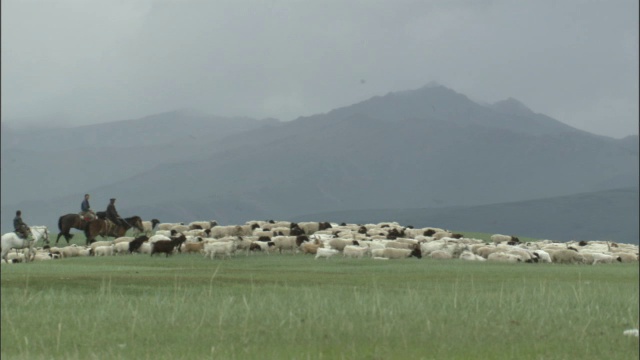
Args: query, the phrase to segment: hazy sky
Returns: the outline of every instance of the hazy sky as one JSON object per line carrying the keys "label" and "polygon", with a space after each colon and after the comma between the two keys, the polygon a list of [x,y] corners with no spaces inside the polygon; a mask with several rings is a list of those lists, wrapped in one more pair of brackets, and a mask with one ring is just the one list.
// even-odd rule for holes
{"label": "hazy sky", "polygon": [[63,0],[2,0],[1,58],[2,121],[26,123],[56,118],[69,124],[85,124],[127,119],[180,108],[192,108],[223,116],[273,117],[285,120],[328,111],[386,93],[418,88],[434,80],[477,101],[493,102],[513,96],[532,109],[583,130],[615,137],[638,133],[638,0],[575,0],[433,1],[377,0],[280,1],[258,0],[211,1]]}

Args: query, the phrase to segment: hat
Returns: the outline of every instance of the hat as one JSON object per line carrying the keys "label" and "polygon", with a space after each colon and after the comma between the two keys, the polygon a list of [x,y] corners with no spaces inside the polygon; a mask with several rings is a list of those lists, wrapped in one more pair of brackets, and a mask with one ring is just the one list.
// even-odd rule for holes
{"label": "hat", "polygon": [[116,199],[115,198],[111,198],[110,201],[115,201]]}

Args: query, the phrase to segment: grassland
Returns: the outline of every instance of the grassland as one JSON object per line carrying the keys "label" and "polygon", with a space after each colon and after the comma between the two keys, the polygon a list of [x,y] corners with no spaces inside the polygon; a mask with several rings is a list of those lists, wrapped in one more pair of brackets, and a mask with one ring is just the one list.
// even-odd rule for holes
{"label": "grassland", "polygon": [[470,263],[457,260],[441,261],[426,259],[388,261],[342,259],[316,260],[307,255],[240,255],[228,260],[208,260],[199,255],[178,255],[167,258],[140,255],[73,259],[2,266],[1,359],[422,359],[638,359],[638,339],[621,335],[624,330],[638,327],[638,264],[590,266]]}

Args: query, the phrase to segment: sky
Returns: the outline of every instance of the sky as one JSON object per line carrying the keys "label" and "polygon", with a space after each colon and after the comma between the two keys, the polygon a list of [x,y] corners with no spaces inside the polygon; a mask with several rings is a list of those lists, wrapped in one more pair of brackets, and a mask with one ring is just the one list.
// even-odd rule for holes
{"label": "sky", "polygon": [[177,109],[192,109],[218,116],[273,117],[284,121],[329,111],[387,93],[415,89],[435,81],[478,102],[492,103],[512,96],[533,110],[585,131],[618,138],[639,133],[638,0],[495,0],[464,1],[460,0],[353,0],[297,1],[237,0],[233,1],[149,0],[2,0],[1,5],[1,116],[3,123],[23,126],[51,122],[67,125],[83,125],[136,118]]}

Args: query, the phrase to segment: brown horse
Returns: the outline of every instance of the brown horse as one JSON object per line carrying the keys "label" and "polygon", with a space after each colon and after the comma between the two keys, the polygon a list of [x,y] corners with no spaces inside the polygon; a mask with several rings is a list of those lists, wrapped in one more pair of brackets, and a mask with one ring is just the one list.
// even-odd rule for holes
{"label": "brown horse", "polygon": [[79,214],[70,213],[62,216],[59,218],[58,223],[59,233],[56,240],[56,245],[62,235],[65,239],[69,244],[69,241],[74,235],[69,232],[73,228],[80,230],[84,230],[87,224],[82,218]]}
{"label": "brown horse", "polygon": [[115,238],[124,236],[129,229],[133,227],[144,232],[141,218],[138,216],[132,216],[134,217],[125,218],[126,225],[117,225],[107,219],[103,219],[99,218],[88,223],[84,230],[87,242],[87,245],[96,241],[95,236],[108,237],[113,237]]}

